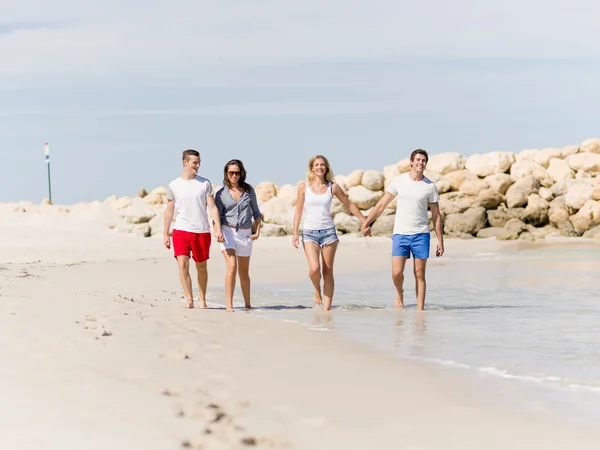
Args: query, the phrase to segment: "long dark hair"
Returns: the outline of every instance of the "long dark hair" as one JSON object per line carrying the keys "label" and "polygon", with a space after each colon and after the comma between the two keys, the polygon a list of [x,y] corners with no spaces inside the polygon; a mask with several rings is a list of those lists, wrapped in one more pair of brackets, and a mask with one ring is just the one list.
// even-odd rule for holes
{"label": "long dark hair", "polygon": [[244,191],[248,192],[252,189],[250,185],[245,181],[247,173],[243,164],[241,160],[235,159],[231,159],[224,167],[224,175],[223,184],[231,188],[231,184],[228,177],[228,170],[230,166],[235,166],[239,167],[240,171],[240,175],[238,179],[238,184]]}

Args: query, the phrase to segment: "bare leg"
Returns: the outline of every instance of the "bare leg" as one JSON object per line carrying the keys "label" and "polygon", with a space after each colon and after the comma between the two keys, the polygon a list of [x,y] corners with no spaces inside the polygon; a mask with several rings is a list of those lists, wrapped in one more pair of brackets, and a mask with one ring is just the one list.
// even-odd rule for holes
{"label": "bare leg", "polygon": [[320,255],[320,248],[318,244],[310,242],[306,242],[308,243],[303,243],[303,245],[309,266],[309,276],[313,284],[315,290],[314,297],[315,304],[322,305],[322,300],[320,283],[321,277],[319,257]]}
{"label": "bare leg", "polygon": [[194,308],[194,303],[192,291],[192,284],[191,277],[189,271],[189,256],[177,256],[180,280],[182,284],[183,289],[186,300],[185,308]]}
{"label": "bare leg", "polygon": [[226,266],[225,285],[226,307],[226,311],[230,312],[233,311],[233,297],[235,290],[237,271],[237,259],[235,250],[231,249],[227,249],[222,251],[225,259]]}
{"label": "bare leg", "polygon": [[247,309],[251,309],[251,283],[250,279],[249,272],[250,257],[244,257],[238,256],[238,274],[240,279],[240,283],[243,295],[246,310]]}
{"label": "bare leg", "polygon": [[407,258],[403,256],[392,256],[392,277],[397,293],[395,303],[395,307],[399,309],[404,309],[403,296],[403,288],[404,276],[403,274]]}
{"label": "bare leg", "polygon": [[414,271],[416,290],[417,302],[418,310],[422,311],[424,308],[426,292],[426,288],[425,271],[426,267],[427,259],[414,259]]}
{"label": "bare leg", "polygon": [[323,278],[324,284],[323,288],[324,298],[324,310],[327,311],[331,310],[333,296],[335,287],[333,266],[336,252],[338,245],[338,241],[325,246],[322,251]]}
{"label": "bare leg", "polygon": [[202,261],[204,262],[196,263],[196,267],[198,275],[199,293],[200,308],[207,308],[206,299],[206,294],[208,277],[207,268],[207,261]]}

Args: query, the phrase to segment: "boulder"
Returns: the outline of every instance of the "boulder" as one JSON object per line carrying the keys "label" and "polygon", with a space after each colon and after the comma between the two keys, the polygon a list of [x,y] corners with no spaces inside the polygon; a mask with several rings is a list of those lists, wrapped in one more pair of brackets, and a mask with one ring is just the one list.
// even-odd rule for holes
{"label": "boulder", "polygon": [[497,173],[486,177],[485,180],[490,188],[499,193],[505,195],[508,189],[513,183],[513,181],[510,175],[505,173]]}
{"label": "boulder", "polygon": [[268,201],[277,196],[277,187],[274,183],[270,182],[261,182],[254,188],[257,198],[258,202],[263,203]]}
{"label": "boulder", "polygon": [[458,191],[464,182],[468,179],[473,179],[478,177],[467,170],[459,170],[452,172],[448,173],[443,177],[450,182],[451,186],[451,191]]}
{"label": "boulder", "polygon": [[168,195],[168,189],[165,187],[159,186],[151,191],[151,194],[155,195],[166,196]]}
{"label": "boulder", "polygon": [[504,231],[501,235],[496,238],[502,240],[514,240],[518,239],[521,233],[527,230],[526,224],[519,220],[515,218],[516,219],[511,219],[506,223],[504,227]]}
{"label": "boulder", "polygon": [[600,154],[594,153],[584,152],[586,153],[579,153],[572,155],[568,156],[567,161],[570,168],[576,172],[582,170],[588,174],[594,176],[600,174]]}
{"label": "boulder", "polygon": [[379,191],[383,189],[384,185],[385,177],[381,172],[374,170],[368,170],[363,173],[363,175],[361,180],[361,184],[368,189],[372,191]]}
{"label": "boulder", "polygon": [[552,185],[550,189],[551,192],[554,197],[563,196],[566,192],[566,185],[567,185],[566,181],[559,181]]}
{"label": "boulder", "polygon": [[584,205],[587,200],[591,200],[594,189],[591,178],[586,180],[573,180],[566,185],[565,203],[567,207],[566,209],[572,213],[576,212]]}
{"label": "boulder", "polygon": [[557,159],[555,158],[550,160],[548,165],[547,172],[548,176],[555,182],[566,181],[566,180],[574,178],[574,172],[569,165],[568,162],[562,159]]}
{"label": "boulder", "polygon": [[273,197],[262,204],[260,208],[263,217],[263,221],[267,223],[279,225],[287,227],[292,227],[294,210],[284,199],[277,197]]}
{"label": "boulder", "polygon": [[451,183],[445,178],[440,178],[439,180],[435,182],[435,184],[439,194],[447,193],[447,192],[451,191],[452,187]]}
{"label": "boulder", "polygon": [[141,189],[140,189],[136,195],[136,197],[143,198],[148,195],[148,192],[143,188]]}
{"label": "boulder", "polygon": [[347,184],[347,176],[341,175],[335,175],[334,178],[335,183],[337,183],[345,193],[348,187]]}
{"label": "boulder", "polygon": [[561,150],[556,148],[545,148],[536,153],[534,158],[534,162],[542,167],[547,169],[549,166],[549,161],[555,158],[559,159],[563,158]]}
{"label": "boulder", "polygon": [[547,201],[543,199],[537,194],[531,194],[528,198],[523,218],[524,221],[536,227],[540,227],[548,224],[548,213],[549,205]]}
{"label": "boulder", "polygon": [[371,232],[373,236],[391,236],[393,231],[394,224],[395,218],[393,215],[389,215],[383,216],[382,214],[371,226]]}
{"label": "boulder", "polygon": [[536,156],[539,152],[539,149],[525,149],[527,150],[523,150],[516,155],[516,158],[515,163],[519,164],[528,163],[535,163]]}
{"label": "boulder", "polygon": [[569,220],[573,226],[575,233],[579,236],[594,227],[600,225],[600,203],[590,199],[585,202],[585,203],[577,213],[569,217]]}
{"label": "boulder", "polygon": [[433,155],[431,155],[427,164],[427,170],[443,175],[463,169],[465,164],[464,158],[458,152],[450,152]]}
{"label": "boulder", "polygon": [[554,196],[551,189],[550,188],[542,187],[539,190],[539,194],[541,198],[548,202],[552,200],[554,197]]}
{"label": "boulder", "polygon": [[486,211],[482,206],[468,209],[462,213],[454,213],[447,216],[445,220],[444,232],[449,234],[454,233],[465,233],[473,235],[486,226],[487,219],[486,218]]}
{"label": "boulder", "polygon": [[600,154],[600,138],[593,138],[585,140],[580,146],[582,152],[587,152],[591,153]]}
{"label": "boulder", "polygon": [[569,145],[571,146],[567,146],[562,149],[561,150],[561,155],[563,159],[564,159],[573,154],[579,153],[581,149],[577,146]]}
{"label": "boulder", "polygon": [[357,186],[351,187],[348,190],[348,196],[351,202],[353,202],[359,209],[364,210],[368,209],[376,205],[381,198],[384,194],[382,191],[372,191],[361,185]]}
{"label": "boulder", "polygon": [[261,237],[279,237],[288,235],[286,228],[284,226],[266,223],[261,225]]}
{"label": "boulder", "polygon": [[481,191],[490,187],[487,181],[483,179],[477,178],[471,178],[464,181],[458,191],[467,195],[477,196]]}
{"label": "boulder", "polygon": [[384,167],[383,173],[384,177],[384,189],[387,189],[388,186],[394,178],[400,174],[399,170],[397,165],[389,165]]}
{"label": "boulder", "polygon": [[583,237],[588,238],[595,238],[600,237],[600,225],[598,225],[594,227],[583,233]]}
{"label": "boulder", "polygon": [[166,196],[161,195],[153,193],[151,193],[144,197],[144,201],[148,204],[154,206],[161,205],[166,202]]}
{"label": "boulder", "polygon": [[489,223],[492,227],[503,227],[512,219],[517,219],[520,221],[524,216],[525,212],[525,208],[515,208],[509,209],[503,208],[499,208],[496,210],[491,210],[487,211],[487,219]]}
{"label": "boulder", "polygon": [[345,212],[346,214],[350,214],[350,213],[345,206],[338,198],[334,196],[332,200],[331,209],[331,214],[334,218],[338,213],[342,212]]}
{"label": "boulder", "polygon": [[364,172],[363,170],[356,170],[352,172],[346,177],[345,183],[347,189],[361,185],[362,179]]}
{"label": "boulder", "polygon": [[475,205],[483,207],[487,210],[488,209],[494,209],[498,207],[504,200],[504,196],[497,192],[491,189],[483,189],[478,193],[477,198],[474,204]]}
{"label": "boulder", "polygon": [[295,206],[298,196],[298,189],[296,186],[289,184],[285,184],[280,187],[278,191],[277,197],[283,199],[289,206]]}
{"label": "boulder", "polygon": [[528,177],[528,176],[533,175],[540,185],[547,187],[551,187],[554,182],[547,172],[545,168],[533,162],[524,162],[520,163],[516,163],[511,166],[510,172],[511,178],[515,181]]}
{"label": "boulder", "polygon": [[508,188],[506,195],[506,205],[510,208],[523,206],[527,203],[527,199],[529,195],[538,191],[539,187],[539,183],[535,176],[530,174],[519,179],[512,185]]}
{"label": "boulder", "polygon": [[118,210],[118,215],[126,222],[130,224],[140,224],[149,222],[152,218],[156,216],[157,212],[144,201],[142,197],[135,197],[132,201],[131,205],[125,208]]}
{"label": "boulder", "polygon": [[461,213],[465,211],[474,205],[477,199],[475,196],[470,196],[457,192],[448,192],[450,193],[441,194],[440,197],[439,207],[441,212],[445,214],[452,214]]}
{"label": "boulder", "polygon": [[500,152],[496,151],[492,153],[471,155],[466,162],[465,168],[474,174],[480,177],[486,177],[495,173],[504,173],[508,171],[516,159],[516,155],[511,152]]}
{"label": "boulder", "polygon": [[478,231],[476,237],[479,238],[492,238],[492,237],[496,238],[504,233],[504,228],[502,227],[487,227],[489,228],[484,228]]}
{"label": "boulder", "polygon": [[397,169],[400,174],[405,173],[410,171],[411,167],[409,158],[407,158],[400,160],[397,164]]}
{"label": "boulder", "polygon": [[335,216],[334,221],[335,228],[342,233],[358,233],[361,228],[361,223],[359,219],[352,215],[347,214],[342,211]]}

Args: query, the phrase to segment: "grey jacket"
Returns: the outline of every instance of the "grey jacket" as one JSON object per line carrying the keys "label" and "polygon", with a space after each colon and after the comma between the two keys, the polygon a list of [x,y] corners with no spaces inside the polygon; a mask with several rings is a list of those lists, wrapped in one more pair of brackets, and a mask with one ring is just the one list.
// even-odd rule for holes
{"label": "grey jacket", "polygon": [[215,202],[218,209],[222,225],[226,225],[237,229],[251,228],[252,219],[259,220],[263,217],[258,206],[256,194],[253,188],[243,193],[237,202],[232,197],[229,189],[226,185],[217,191],[215,198]]}

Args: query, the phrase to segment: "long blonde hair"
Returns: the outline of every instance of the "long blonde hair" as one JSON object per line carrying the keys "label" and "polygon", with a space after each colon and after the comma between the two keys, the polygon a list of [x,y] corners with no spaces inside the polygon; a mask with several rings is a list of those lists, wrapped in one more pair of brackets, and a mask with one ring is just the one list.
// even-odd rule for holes
{"label": "long blonde hair", "polygon": [[325,181],[330,182],[334,182],[334,175],[331,169],[330,164],[326,157],[320,155],[316,155],[309,160],[308,167],[308,171],[306,175],[308,180],[309,184],[313,184],[315,177],[312,171],[314,163],[317,159],[322,159],[326,167],[326,171],[324,177]]}

